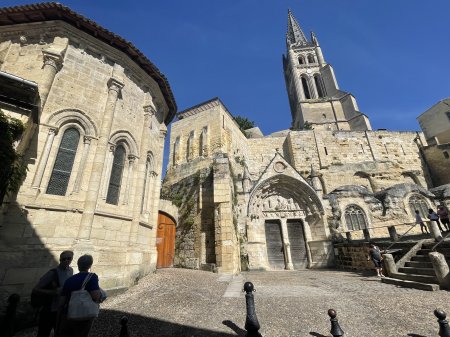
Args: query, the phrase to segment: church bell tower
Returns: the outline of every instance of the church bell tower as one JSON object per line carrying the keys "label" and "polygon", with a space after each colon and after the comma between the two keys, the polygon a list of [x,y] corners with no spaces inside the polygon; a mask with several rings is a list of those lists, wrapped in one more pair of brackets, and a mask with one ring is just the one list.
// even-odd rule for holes
{"label": "church bell tower", "polygon": [[318,39],[312,31],[310,41],[306,37],[297,21],[289,9],[288,14],[288,24],[286,38],[287,54],[283,56],[283,63],[286,85],[291,109],[293,129],[309,129],[309,128],[329,130],[372,130],[367,116],[359,111],[356,100],[352,94],[339,89],[332,66],[325,61]]}

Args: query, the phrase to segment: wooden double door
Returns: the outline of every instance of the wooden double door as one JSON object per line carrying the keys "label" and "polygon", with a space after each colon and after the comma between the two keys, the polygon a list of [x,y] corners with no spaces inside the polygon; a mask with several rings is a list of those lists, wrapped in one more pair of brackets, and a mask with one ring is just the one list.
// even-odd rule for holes
{"label": "wooden double door", "polygon": [[[278,270],[285,269],[287,257],[285,257],[285,253],[283,245],[283,239],[280,220],[269,220],[265,222],[266,245],[267,249],[268,261],[271,269]],[[291,257],[294,269],[304,269],[307,265],[307,255],[302,222],[299,220],[288,220],[286,224],[287,226],[287,233],[290,244]]]}
{"label": "wooden double door", "polygon": [[158,223],[156,241],[157,252],[158,256],[157,261],[157,268],[167,268],[173,266],[173,261],[175,250],[175,243],[176,225],[172,218],[164,214],[159,213],[158,219]]}

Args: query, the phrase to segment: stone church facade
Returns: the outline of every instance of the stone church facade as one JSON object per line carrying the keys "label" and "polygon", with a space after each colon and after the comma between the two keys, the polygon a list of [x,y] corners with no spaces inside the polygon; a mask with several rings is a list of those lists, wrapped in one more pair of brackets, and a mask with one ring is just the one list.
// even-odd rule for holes
{"label": "stone church facade", "polygon": [[225,105],[217,97],[178,113],[178,120],[171,125],[170,158],[161,196],[170,200],[179,207],[180,213],[176,236],[174,265],[183,267],[198,268],[233,273],[246,269],[253,270],[299,269],[332,266],[334,262],[333,242],[361,238],[387,236],[392,227],[405,228],[414,221],[414,212],[417,208],[423,215],[438,202],[449,203],[449,200],[437,200],[429,190],[433,187],[420,149],[427,143],[421,132],[373,131],[367,116],[360,112],[353,94],[340,90],[332,66],[326,62],[315,33],[308,40],[290,11],[288,17],[287,52],[283,59],[284,72],[292,116],[292,128],[265,136],[256,128],[242,132]]}
{"label": "stone church facade", "polygon": [[[75,258],[86,252],[94,256],[94,270],[100,277],[103,288],[110,289],[126,287],[135,283],[138,278],[155,269],[157,256],[155,244],[164,144],[168,124],[174,116],[177,107],[167,79],[141,52],[128,42],[60,4],[55,2],[0,9],[0,72],[20,85],[21,81],[38,90],[38,108],[32,122],[27,123],[26,138],[18,145],[28,168],[27,176],[16,196],[12,194],[4,200],[0,220],[0,296],[15,292],[27,296],[39,277],[55,264],[61,251],[69,249],[75,251]],[[21,117],[22,111],[2,105],[2,112],[13,117]]]}

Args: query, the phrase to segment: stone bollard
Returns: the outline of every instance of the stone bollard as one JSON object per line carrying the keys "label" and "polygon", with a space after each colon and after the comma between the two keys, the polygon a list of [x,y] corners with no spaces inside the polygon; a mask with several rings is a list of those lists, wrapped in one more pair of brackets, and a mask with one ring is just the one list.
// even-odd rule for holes
{"label": "stone bollard", "polygon": [[8,304],[6,308],[4,317],[1,326],[0,336],[5,337],[10,337],[14,336],[15,332],[15,327],[17,307],[20,301],[20,296],[17,294],[11,294],[7,299]]}
{"label": "stone bollard", "polygon": [[331,324],[331,328],[330,332],[333,337],[339,337],[344,336],[344,332],[341,328],[336,317],[337,315],[336,311],[333,309],[329,309],[328,312],[328,316],[329,314]]}
{"label": "stone bollard", "polygon": [[445,289],[450,289],[450,270],[444,255],[438,252],[431,252],[428,254],[431,261],[437,278],[440,286]]}
{"label": "stone bollard", "polygon": [[398,241],[398,236],[395,226],[391,226],[389,227],[388,228],[389,235],[391,239],[391,240],[395,242]]}
{"label": "stone bollard", "polygon": [[394,258],[392,254],[383,254],[383,258],[384,266],[386,274],[390,277],[393,277],[394,274],[398,272],[397,269],[397,267],[395,263]]}
{"label": "stone bollard", "polygon": [[246,312],[247,310],[245,325],[245,329],[247,332],[246,337],[261,337],[261,334],[257,331],[261,328],[257,318],[255,310],[254,300],[253,293],[255,291],[252,283],[247,281],[244,285],[244,290],[246,293],[245,298],[246,296]]}
{"label": "stone bollard", "polygon": [[437,243],[438,242],[443,240],[443,238],[436,222],[434,221],[429,221],[428,223],[428,227],[431,234]]}
{"label": "stone bollard", "polygon": [[434,311],[434,315],[438,318],[438,322],[440,327],[439,332],[439,336],[442,337],[450,337],[450,328],[447,320],[446,319],[446,314],[443,310],[439,309],[437,309]]}
{"label": "stone bollard", "polygon": [[365,241],[370,242],[370,238],[371,240],[370,236],[369,229],[365,228],[364,227],[363,232],[365,240]]}
{"label": "stone bollard", "polygon": [[120,321],[121,327],[119,337],[129,337],[128,326],[128,318],[127,316],[123,316]]}

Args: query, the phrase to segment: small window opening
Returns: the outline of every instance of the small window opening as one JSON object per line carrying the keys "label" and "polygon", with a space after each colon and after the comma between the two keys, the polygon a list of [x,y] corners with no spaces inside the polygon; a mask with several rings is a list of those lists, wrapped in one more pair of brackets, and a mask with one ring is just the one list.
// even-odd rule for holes
{"label": "small window opening", "polygon": [[301,65],[305,64],[305,61],[303,57],[301,55],[298,59],[299,64]]}
{"label": "small window opening", "polygon": [[328,152],[326,147],[324,147],[325,154],[328,155]]}
{"label": "small window opening", "polygon": [[315,60],[314,55],[310,54],[309,56],[308,54],[308,63],[315,63]]}
{"label": "small window opening", "polygon": [[302,79],[301,79],[304,92],[306,100],[307,99],[311,99],[311,96],[308,84],[306,78],[302,77]]}

